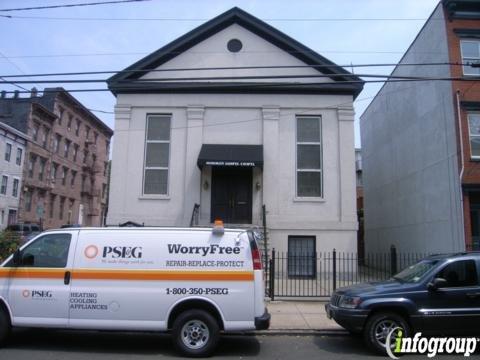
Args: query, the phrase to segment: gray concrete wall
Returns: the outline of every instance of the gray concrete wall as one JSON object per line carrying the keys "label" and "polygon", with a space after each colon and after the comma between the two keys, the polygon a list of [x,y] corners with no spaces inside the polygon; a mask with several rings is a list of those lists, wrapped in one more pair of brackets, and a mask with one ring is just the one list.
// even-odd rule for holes
{"label": "gray concrete wall", "polygon": [[[432,252],[455,251],[464,249],[457,157],[456,132],[456,118],[451,83],[447,81],[428,81],[424,82],[387,83],[361,117],[361,132],[365,205],[365,236],[367,252],[387,251],[394,244],[400,252]],[[400,63],[449,62],[447,39],[443,10],[439,5]],[[392,75],[444,77],[450,75],[449,66],[397,66]]]}

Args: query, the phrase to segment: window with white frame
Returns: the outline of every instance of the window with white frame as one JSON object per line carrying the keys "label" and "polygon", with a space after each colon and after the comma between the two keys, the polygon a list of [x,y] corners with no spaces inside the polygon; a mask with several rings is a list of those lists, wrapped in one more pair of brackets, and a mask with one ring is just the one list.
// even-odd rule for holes
{"label": "window with white frame", "polygon": [[469,129],[470,147],[471,158],[480,159],[480,113],[478,114],[468,114]]}
{"label": "window with white frame", "polygon": [[7,191],[8,180],[8,176],[3,175],[0,189],[0,194],[6,195]]}
{"label": "window with white frame", "polygon": [[17,148],[16,161],[16,165],[21,166],[22,161],[23,149],[21,148]]}
{"label": "window with white frame", "polygon": [[[480,63],[480,40],[461,40],[460,44],[461,44],[462,63],[467,64]],[[468,65],[463,65],[463,73],[466,75],[480,75],[480,68],[474,68]]]}
{"label": "window with white frame", "polygon": [[17,197],[18,195],[19,181],[20,180],[15,178],[13,181],[12,195],[13,197]]}
{"label": "window with white frame", "polygon": [[288,235],[288,277],[314,277],[316,273],[316,236],[292,236]]}
{"label": "window with white frame", "polygon": [[171,115],[147,115],[145,152],[144,171],[144,179],[143,194],[149,194],[164,195],[168,194],[168,177],[169,165],[170,139]]}
{"label": "window with white frame", "polygon": [[321,125],[321,117],[302,117],[298,116],[296,123],[296,193],[297,197],[314,197],[319,198],[323,196],[322,162]]}
{"label": "window with white frame", "polygon": [[12,149],[12,144],[8,143],[6,143],[5,156],[5,161],[10,162]]}

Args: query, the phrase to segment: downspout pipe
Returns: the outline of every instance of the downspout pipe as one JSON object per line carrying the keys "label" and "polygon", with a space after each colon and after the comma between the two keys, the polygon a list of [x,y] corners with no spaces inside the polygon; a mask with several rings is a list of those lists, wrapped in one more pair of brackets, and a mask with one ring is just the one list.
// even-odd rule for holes
{"label": "downspout pipe", "polygon": [[459,138],[460,148],[460,157],[461,165],[459,177],[459,187],[460,195],[461,213],[460,211],[461,219],[461,224],[463,243],[463,245],[466,249],[465,234],[465,225],[464,210],[463,189],[462,185],[465,165],[464,162],[464,151],[463,136],[461,120],[460,92],[460,90],[457,90],[456,93],[457,117],[457,122]]}

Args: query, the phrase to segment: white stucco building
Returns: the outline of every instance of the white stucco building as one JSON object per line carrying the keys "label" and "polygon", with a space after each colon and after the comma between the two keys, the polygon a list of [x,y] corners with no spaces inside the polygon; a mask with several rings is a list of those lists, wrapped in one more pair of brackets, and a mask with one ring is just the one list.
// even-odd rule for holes
{"label": "white stucco building", "polygon": [[27,135],[0,121],[0,229],[4,229],[10,224],[16,223],[19,209],[19,202],[22,180],[23,165],[28,137]]}
{"label": "white stucco building", "polygon": [[112,225],[132,221],[148,225],[189,226],[195,204],[199,204],[198,225],[209,225],[217,218],[235,226],[262,226],[262,204],[266,207],[270,246],[282,251],[308,251],[355,250],[357,225],[355,197],[354,120],[353,101],[362,89],[364,83],[360,79],[260,20],[237,8],[233,8],[160,49],[109,79],[109,87],[117,98],[115,110],[115,141],[113,152],[109,209],[107,223]]}

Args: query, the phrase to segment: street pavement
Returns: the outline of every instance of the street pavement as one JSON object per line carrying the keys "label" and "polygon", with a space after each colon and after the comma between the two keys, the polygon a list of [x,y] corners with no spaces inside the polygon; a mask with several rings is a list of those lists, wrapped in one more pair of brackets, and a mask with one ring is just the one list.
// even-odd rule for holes
{"label": "street pavement", "polygon": [[[164,334],[122,333],[83,331],[35,330],[17,329],[7,348],[0,349],[0,359],[11,360],[78,360],[82,359],[95,360],[134,360],[179,358],[174,351],[169,336]],[[380,359],[385,358],[376,356],[365,349],[361,338],[346,336],[289,336],[281,335],[277,336],[265,335],[229,335],[222,338],[214,359],[236,359],[257,357],[263,359],[320,359],[324,360],[333,359]],[[427,359],[427,356],[409,356],[404,359]],[[442,355],[441,359],[449,359]]]}
{"label": "street pavement", "polygon": [[[327,318],[324,309],[324,303],[303,301],[277,301],[268,303],[268,308],[273,317],[270,330],[240,335],[224,335],[214,358],[224,359],[260,357],[264,359],[352,359],[387,359],[375,355],[366,349],[361,336],[351,336],[333,321]],[[80,359],[97,360],[136,360],[164,358],[178,358],[173,348],[169,334],[118,332],[112,332],[36,329],[15,329],[8,346],[0,350],[0,360],[75,360]],[[405,356],[404,359],[428,359],[424,356]],[[441,356],[440,359],[459,359],[464,357]],[[472,356],[476,359],[480,352]]]}

